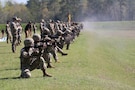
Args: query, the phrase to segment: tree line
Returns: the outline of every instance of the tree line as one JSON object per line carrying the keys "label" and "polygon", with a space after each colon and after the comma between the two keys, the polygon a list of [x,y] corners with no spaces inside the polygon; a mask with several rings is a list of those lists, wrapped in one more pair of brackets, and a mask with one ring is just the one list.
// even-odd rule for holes
{"label": "tree line", "polygon": [[13,16],[17,16],[20,17],[23,21],[21,22],[27,22],[30,20],[34,22],[39,22],[42,18],[46,20],[50,19],[57,20],[67,21],[68,14],[71,14],[72,20],[73,21],[82,21],[86,20],[91,21],[124,21],[135,20],[135,0],[28,0],[26,4],[19,4],[10,0],[6,0],[4,5],[4,7],[0,1],[0,23],[5,23],[7,20],[11,20]]}

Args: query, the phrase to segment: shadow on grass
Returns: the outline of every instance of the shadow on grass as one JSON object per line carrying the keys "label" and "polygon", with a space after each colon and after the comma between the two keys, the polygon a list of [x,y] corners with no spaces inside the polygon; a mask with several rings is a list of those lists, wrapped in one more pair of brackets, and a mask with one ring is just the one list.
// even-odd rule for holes
{"label": "shadow on grass", "polygon": [[9,80],[14,79],[12,80],[21,79],[23,78],[19,77],[6,77],[4,78],[0,78],[0,80]]}
{"label": "shadow on grass", "polygon": [[[18,77],[3,77],[3,78],[0,78],[0,80],[23,80],[23,79],[26,80],[26,79],[31,79],[31,78],[44,78],[45,77],[37,76],[37,77],[31,77],[31,78],[23,78],[19,76]],[[46,78],[46,77],[45,78]],[[54,78],[55,79],[55,78]]]}
{"label": "shadow on grass", "polygon": [[[0,78],[0,80],[4,80],[17,79],[21,79],[19,75],[18,77],[8,77]],[[11,69],[6,69],[0,70],[1,71],[5,71],[16,70],[20,70],[20,68],[9,68]]]}
{"label": "shadow on grass", "polygon": [[20,70],[20,68],[9,68],[11,69],[6,69],[0,70],[1,71],[5,71],[16,70]]}

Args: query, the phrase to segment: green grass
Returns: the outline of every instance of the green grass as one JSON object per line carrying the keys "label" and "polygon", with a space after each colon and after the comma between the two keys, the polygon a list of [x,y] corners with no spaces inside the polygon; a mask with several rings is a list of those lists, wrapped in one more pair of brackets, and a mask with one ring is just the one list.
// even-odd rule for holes
{"label": "green grass", "polygon": [[[20,75],[19,64],[20,63],[19,58],[20,49],[23,47],[23,43],[22,45],[17,47],[17,53],[13,54],[11,51],[11,44],[6,44],[5,42],[1,43],[0,44],[0,90],[135,90],[135,39],[133,38],[122,37],[118,35],[113,37],[114,36],[108,35],[106,36],[102,34],[98,31],[83,31],[80,36],[75,41],[72,45],[71,44],[70,50],[66,51],[64,47],[64,52],[68,52],[68,56],[62,56],[58,53],[59,57],[60,63],[54,63],[54,60],[52,60],[52,64],[56,67],[52,69],[47,69],[47,72],[53,76],[54,77],[48,78],[50,77],[42,77],[42,74],[40,70],[35,70],[31,72],[32,74],[32,78],[28,79],[19,79],[15,78]],[[101,23],[102,25],[105,23]],[[101,30],[103,29],[102,27]]]}

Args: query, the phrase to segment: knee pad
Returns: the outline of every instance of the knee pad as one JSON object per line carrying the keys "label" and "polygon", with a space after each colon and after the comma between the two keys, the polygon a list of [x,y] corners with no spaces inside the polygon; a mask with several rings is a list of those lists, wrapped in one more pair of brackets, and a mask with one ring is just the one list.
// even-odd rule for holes
{"label": "knee pad", "polygon": [[30,70],[28,69],[26,69],[22,72],[21,77],[24,78],[30,78],[31,76]]}

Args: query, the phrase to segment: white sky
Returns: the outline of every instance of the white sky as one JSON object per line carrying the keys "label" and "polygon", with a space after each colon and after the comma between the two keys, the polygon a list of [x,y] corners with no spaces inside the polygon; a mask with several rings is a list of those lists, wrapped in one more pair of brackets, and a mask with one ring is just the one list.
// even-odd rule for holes
{"label": "white sky", "polygon": [[[10,1],[14,1],[18,3],[25,3],[26,4],[28,0],[12,0]],[[5,1],[9,1],[7,0],[0,0],[3,4]]]}
{"label": "white sky", "polygon": [[27,3],[28,0],[12,0],[18,3]]}

